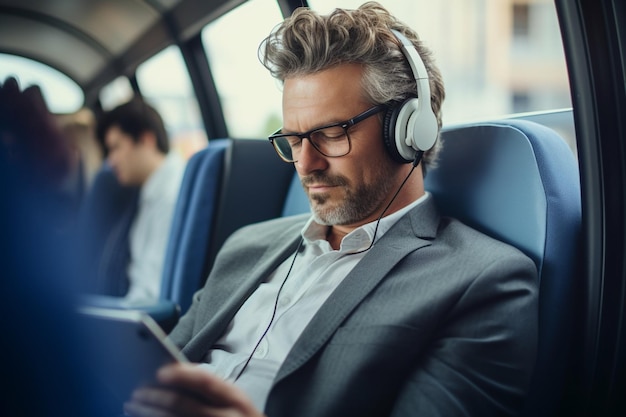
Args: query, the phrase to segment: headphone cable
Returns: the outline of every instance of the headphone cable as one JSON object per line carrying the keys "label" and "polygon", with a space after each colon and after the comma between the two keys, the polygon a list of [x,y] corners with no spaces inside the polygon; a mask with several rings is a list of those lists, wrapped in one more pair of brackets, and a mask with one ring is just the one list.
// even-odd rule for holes
{"label": "headphone cable", "polygon": [[[262,341],[268,333],[274,321],[277,312],[279,297],[292,270],[299,252],[302,247],[304,238],[301,238],[299,242],[293,257],[288,271],[280,286],[275,299],[272,314],[269,323],[249,355],[240,371],[238,373],[233,382],[236,382],[242,375],[247,368],[255,353]],[[380,222],[382,218],[398,195],[415,169],[419,165],[424,151],[417,151],[411,169],[387,205],[378,218],[371,243],[367,248],[347,255],[356,255],[368,251],[373,247]]]}
{"label": "headphone cable", "polygon": [[350,255],[354,255],[362,253],[368,251],[373,247],[376,237],[380,222],[382,218],[398,195],[401,190],[404,186],[415,169],[419,164],[422,158],[424,151],[416,151],[415,157],[412,163],[412,167],[408,174],[403,181],[385,208],[378,217],[371,242],[369,246],[365,249],[355,252],[348,254]]}

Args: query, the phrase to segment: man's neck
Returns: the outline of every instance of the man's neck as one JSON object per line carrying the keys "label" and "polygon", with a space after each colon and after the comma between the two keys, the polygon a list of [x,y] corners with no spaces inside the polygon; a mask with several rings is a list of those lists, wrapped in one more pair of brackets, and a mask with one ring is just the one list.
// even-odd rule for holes
{"label": "man's neck", "polygon": [[334,226],[329,226],[328,229],[326,239],[329,243],[333,250],[338,250],[341,244],[342,239],[350,232],[341,230]]}
{"label": "man's neck", "polygon": [[161,153],[153,155],[147,163],[146,166],[145,176],[144,180],[142,184],[144,185],[155,172],[161,167],[165,160],[166,155]]}

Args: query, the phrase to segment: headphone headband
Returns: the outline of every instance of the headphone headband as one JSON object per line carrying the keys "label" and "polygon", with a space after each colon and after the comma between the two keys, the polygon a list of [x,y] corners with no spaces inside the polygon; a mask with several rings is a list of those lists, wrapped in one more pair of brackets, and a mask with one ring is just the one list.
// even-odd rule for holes
{"label": "headphone headband", "polygon": [[430,102],[430,86],[428,73],[424,64],[413,44],[400,32],[392,28],[392,32],[400,42],[400,48],[407,60],[412,71],[412,74],[416,82],[417,96],[418,98],[427,97]]}

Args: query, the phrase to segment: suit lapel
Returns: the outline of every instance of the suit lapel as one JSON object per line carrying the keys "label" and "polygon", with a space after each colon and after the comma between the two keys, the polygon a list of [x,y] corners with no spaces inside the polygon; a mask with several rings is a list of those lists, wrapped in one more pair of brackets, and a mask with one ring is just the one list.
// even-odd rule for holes
{"label": "suit lapel", "polygon": [[[292,253],[296,250],[300,237],[299,232],[304,224],[299,221],[296,225],[287,228],[276,238],[272,240],[264,254],[254,263],[250,264],[243,262],[228,272],[229,280],[219,280],[217,284],[210,287],[210,291],[203,289],[203,296],[209,298],[201,304],[206,308],[202,312],[202,316],[206,322],[203,327],[183,349],[183,353],[192,361],[200,361],[208,349],[219,339],[234,316],[244,302],[264,280],[273,271]],[[222,273],[219,269],[216,273]]]}
{"label": "suit lapel", "polygon": [[369,252],[354,268],[318,311],[295,344],[279,371],[274,384],[296,370],[312,357],[330,338],[347,317],[359,304],[387,275],[392,268],[408,254],[422,247],[429,245],[431,240],[435,237],[439,218],[431,198],[428,199],[400,219],[380,240],[376,242]]}

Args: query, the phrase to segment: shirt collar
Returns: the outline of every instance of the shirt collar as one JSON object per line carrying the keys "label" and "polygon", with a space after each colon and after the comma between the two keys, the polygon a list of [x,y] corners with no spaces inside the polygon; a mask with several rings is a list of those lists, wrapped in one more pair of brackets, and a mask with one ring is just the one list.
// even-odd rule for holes
{"label": "shirt collar", "polygon": [[[362,250],[368,247],[372,244],[372,240],[377,241],[404,215],[427,199],[429,194],[427,191],[423,196],[399,210],[389,215],[383,217],[378,225],[378,229],[376,229],[377,220],[358,227],[343,238],[341,244],[339,251],[348,253]],[[312,216],[304,226],[301,233],[306,244],[330,248],[326,239],[328,226],[318,224]]]}
{"label": "shirt collar", "polygon": [[159,196],[161,192],[161,187],[171,173],[170,170],[170,166],[173,166],[175,162],[173,152],[168,153],[159,166],[147,179],[141,188],[140,193],[140,201],[146,201],[151,200]]}

